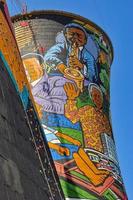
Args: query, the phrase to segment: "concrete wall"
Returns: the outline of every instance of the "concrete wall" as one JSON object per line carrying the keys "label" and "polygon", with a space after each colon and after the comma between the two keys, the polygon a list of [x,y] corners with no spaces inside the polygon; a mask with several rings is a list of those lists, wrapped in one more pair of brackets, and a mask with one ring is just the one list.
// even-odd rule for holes
{"label": "concrete wall", "polygon": [[115,147],[115,143],[112,132],[110,114],[110,68],[113,57],[113,51],[111,43],[107,35],[99,27],[88,20],[76,15],[59,11],[36,11],[24,16],[15,16],[13,20],[16,38],[24,64],[27,77],[31,86],[31,90],[35,100],[36,106],[44,132],[44,139],[48,144],[60,181],[64,194],[66,199],[101,199],[114,200],[118,199],[125,200],[127,199],[119,166]]}
{"label": "concrete wall", "polygon": [[58,179],[50,154],[47,143],[42,139],[43,131],[34,106],[34,102],[27,79],[16,42],[12,26],[10,22],[10,18],[8,14],[7,6],[0,1],[0,181],[0,199],[5,200],[34,200],[43,199],[58,200],[64,198],[61,190]]}
{"label": "concrete wall", "polygon": [[28,125],[26,121],[25,114],[21,100],[14,86],[1,58],[0,59],[0,181],[0,199],[5,200],[9,199],[10,200],[27,200],[31,199],[33,200],[44,199],[48,199],[48,187],[43,178],[40,172],[41,167],[36,153],[30,140],[31,136],[30,130]]}

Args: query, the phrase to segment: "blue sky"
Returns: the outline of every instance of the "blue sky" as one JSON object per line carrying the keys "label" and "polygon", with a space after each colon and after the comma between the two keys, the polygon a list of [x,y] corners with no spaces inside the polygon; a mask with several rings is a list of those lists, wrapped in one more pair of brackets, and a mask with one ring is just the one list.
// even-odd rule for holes
{"label": "blue sky", "polygon": [[[51,9],[69,11],[78,14],[87,18],[99,25],[109,36],[113,44],[114,50],[114,60],[111,69],[111,103],[112,123],[114,135],[116,143],[118,156],[123,177],[129,199],[129,200],[133,200],[133,187],[132,183],[133,177],[133,140],[132,142],[133,134],[133,105],[132,107],[133,99],[133,67],[132,65],[133,51],[132,47],[133,43],[133,4],[133,0],[36,0],[27,0],[28,10]],[[20,7],[18,7],[20,0],[18,0],[18,4],[16,4],[17,0],[7,0],[9,6],[10,12],[12,15],[17,12],[20,12]]]}

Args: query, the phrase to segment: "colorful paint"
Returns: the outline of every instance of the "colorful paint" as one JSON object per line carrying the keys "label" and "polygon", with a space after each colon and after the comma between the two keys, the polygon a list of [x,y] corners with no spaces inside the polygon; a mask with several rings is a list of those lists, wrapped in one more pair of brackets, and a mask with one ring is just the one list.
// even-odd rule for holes
{"label": "colorful paint", "polygon": [[[44,191],[46,194],[47,199],[51,199],[52,200],[57,199],[61,200],[65,198],[60,188],[60,186],[57,174],[53,166],[53,160],[51,160],[51,155],[46,140],[42,137],[43,133],[42,127],[40,123],[31,90],[25,71],[19,51],[12,26],[10,17],[9,17],[7,5],[6,6],[5,1],[0,1],[0,57],[1,69],[2,73],[0,75],[5,78],[1,80],[6,80],[8,74],[8,79],[7,81],[11,80],[10,83],[13,83],[12,87],[14,87],[16,92],[16,96],[18,96],[17,102],[20,97],[20,108],[24,110],[23,114],[22,123],[26,123],[29,128],[29,132],[31,133],[31,137],[29,139],[33,148],[31,148],[33,155],[35,154],[38,158],[39,162],[38,169],[38,176],[34,176],[45,179],[45,184],[40,187],[44,187]],[[6,160],[7,166],[4,167],[5,179],[2,175],[2,192],[4,193],[4,197],[8,198],[7,194],[12,193],[12,198],[17,192],[18,199],[23,197],[18,195],[22,193],[22,191],[27,194],[21,187],[18,170],[16,167],[19,161],[21,161],[19,165],[23,164],[24,159],[22,153],[22,157],[17,157],[17,163],[16,163],[9,159],[5,157],[1,154],[1,158],[2,157]],[[7,124],[5,123],[7,127],[11,123],[10,118],[8,115],[9,110],[5,111],[5,113],[0,113],[4,120],[7,120]],[[17,136],[18,132],[14,129],[16,132],[15,144],[12,148],[8,146],[8,152],[12,151],[11,156],[13,152],[12,149],[13,148],[17,151],[16,145],[17,141]],[[3,129],[4,124],[1,124],[1,131],[6,134],[10,134],[10,132],[4,131],[7,129]],[[36,59],[31,61],[36,63],[36,71],[40,71],[39,64],[37,68]],[[38,72],[37,76],[33,77],[34,80],[39,78],[37,77],[43,75]],[[32,190],[34,184],[32,182],[34,180],[31,180],[31,185],[30,190]],[[37,198],[41,198],[43,193],[41,191]],[[24,131],[28,138],[29,133],[26,132],[26,130],[21,130]],[[13,110],[18,118],[18,114],[15,109]],[[11,89],[9,98],[12,98],[11,94],[13,94]],[[5,189],[11,184],[12,188],[9,187],[9,190]],[[15,107],[16,105],[9,103],[8,101],[9,105]],[[30,163],[27,157],[25,162]],[[1,153],[3,153],[4,151],[1,146]],[[4,165],[0,164],[1,170]],[[21,172],[22,177],[26,175]],[[3,110],[8,107],[4,106]],[[14,104],[16,99],[14,97]],[[3,81],[1,84],[5,84]],[[4,96],[4,93],[0,93]],[[29,152],[29,148],[27,145],[27,147]],[[12,164],[13,168],[10,168]],[[46,172],[45,169],[49,169]],[[29,169],[29,166],[26,168]],[[45,186],[46,183],[47,189]]]}
{"label": "colorful paint", "polygon": [[109,95],[110,73],[110,67],[113,55],[111,43],[107,35],[101,29],[91,22],[81,17],[67,13],[59,12],[46,11],[42,12],[34,12],[22,18],[19,15],[13,18],[16,37],[23,61],[28,79],[30,83],[32,92],[45,135],[44,136],[47,140],[50,150],[60,181],[64,194],[66,199],[89,199],[93,200],[100,199],[114,200],[118,199],[123,200],[127,199],[118,163],[113,135],[111,126],[109,104],[110,99]]}

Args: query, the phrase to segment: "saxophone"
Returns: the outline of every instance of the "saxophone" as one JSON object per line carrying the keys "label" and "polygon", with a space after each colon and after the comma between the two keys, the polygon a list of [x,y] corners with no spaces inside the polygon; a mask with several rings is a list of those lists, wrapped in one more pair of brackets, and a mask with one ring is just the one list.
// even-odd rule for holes
{"label": "saxophone", "polygon": [[[71,58],[75,59],[73,58],[78,58],[79,49],[78,48],[76,45],[76,43],[73,43],[71,49],[71,51],[69,57],[70,58],[73,59]],[[69,62],[67,63],[69,63],[69,67],[75,69],[78,67],[76,66],[75,66]],[[69,59],[69,60],[70,60],[71,59]]]}
{"label": "saxophone", "polygon": [[[83,91],[83,87],[84,77],[78,67],[79,66],[74,66],[70,61],[70,59],[68,61],[68,68],[65,69],[65,74],[66,78],[70,79],[71,80],[75,81],[76,84],[78,88],[81,92]],[[76,43],[73,43],[70,54],[69,55],[69,59],[70,57],[71,59],[71,60],[75,58],[77,59],[78,57],[79,52],[79,48],[77,47]]]}

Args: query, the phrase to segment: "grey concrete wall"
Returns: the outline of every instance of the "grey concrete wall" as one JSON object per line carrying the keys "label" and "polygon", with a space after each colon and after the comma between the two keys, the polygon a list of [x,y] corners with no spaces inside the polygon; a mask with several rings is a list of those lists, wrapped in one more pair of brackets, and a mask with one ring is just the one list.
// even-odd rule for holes
{"label": "grey concrete wall", "polygon": [[26,121],[25,115],[19,95],[17,94],[13,84],[4,66],[4,63],[0,59],[0,200],[41,200],[45,199],[45,200],[49,199],[48,187],[40,172],[40,164],[36,153],[30,140],[31,137],[30,132],[28,125]]}

